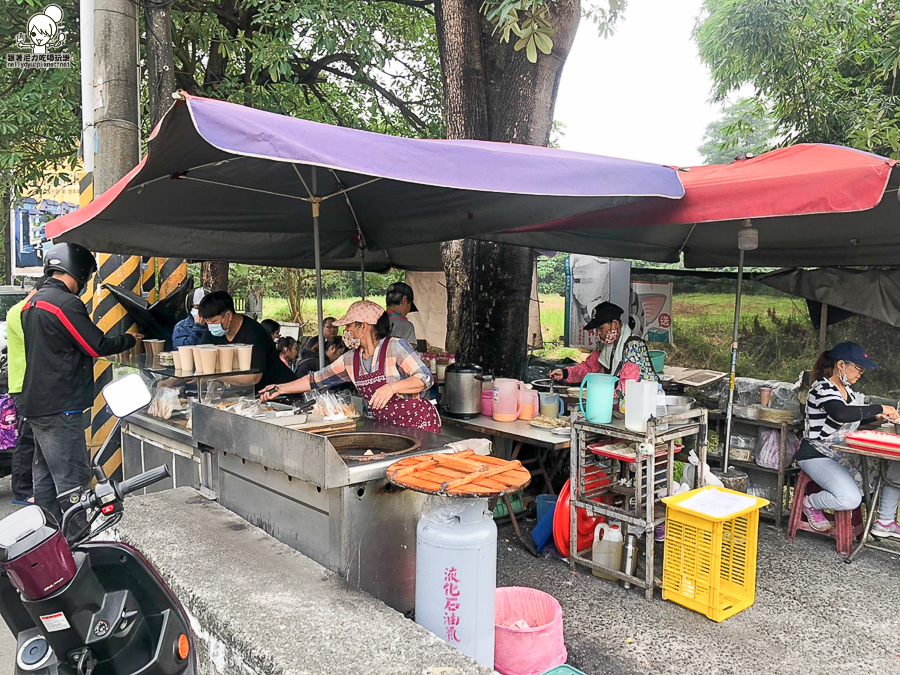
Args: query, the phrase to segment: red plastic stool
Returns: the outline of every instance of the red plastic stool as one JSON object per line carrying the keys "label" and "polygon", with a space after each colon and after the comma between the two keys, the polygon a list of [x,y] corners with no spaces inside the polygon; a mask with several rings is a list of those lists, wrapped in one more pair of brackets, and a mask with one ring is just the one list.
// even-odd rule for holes
{"label": "red plastic stool", "polygon": [[832,528],[826,532],[820,532],[812,528],[807,521],[803,512],[803,502],[806,496],[822,491],[821,487],[816,484],[805,472],[801,471],[795,488],[792,508],[788,525],[787,537],[791,541],[795,540],[797,530],[802,530],[834,538],[837,546],[837,552],[843,556],[850,556],[853,540],[859,540],[864,528],[861,506],[849,511],[836,511],[832,514],[825,512],[826,517],[832,522]]}

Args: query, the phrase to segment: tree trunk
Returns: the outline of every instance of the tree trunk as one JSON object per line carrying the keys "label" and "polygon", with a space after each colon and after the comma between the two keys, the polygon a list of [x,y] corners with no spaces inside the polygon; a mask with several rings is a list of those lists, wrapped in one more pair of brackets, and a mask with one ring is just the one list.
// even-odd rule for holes
{"label": "tree trunk", "polygon": [[201,266],[201,285],[211,291],[228,291],[229,262],[208,261],[208,262],[203,262]]}
{"label": "tree trunk", "polygon": [[[554,34],[552,55],[539,55],[537,64],[528,63],[524,51],[515,52],[512,44],[501,42],[481,13],[478,0],[439,0],[436,6],[436,23],[444,87],[445,118],[448,138],[466,138],[540,145],[548,145],[560,76],[579,24],[580,8],[579,0],[558,0],[550,4]],[[447,279],[448,305],[447,348],[461,359],[469,360],[498,375],[521,377],[526,354],[529,306],[534,257],[531,249],[471,240],[459,240],[442,244],[441,253]]]}
{"label": "tree trunk", "polygon": [[145,24],[147,28],[146,46],[148,85],[148,99],[151,118],[151,125],[155,126],[173,102],[171,94],[176,91],[174,56],[174,46],[172,40],[172,25],[169,7],[152,8],[145,5]]}

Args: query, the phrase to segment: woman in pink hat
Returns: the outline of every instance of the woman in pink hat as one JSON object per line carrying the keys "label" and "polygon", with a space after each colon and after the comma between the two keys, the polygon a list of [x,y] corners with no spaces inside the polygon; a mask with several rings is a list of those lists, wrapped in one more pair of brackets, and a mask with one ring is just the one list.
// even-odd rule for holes
{"label": "woman in pink hat", "polygon": [[261,399],[266,402],[280,395],[302,393],[313,389],[326,388],[352,382],[367,401],[376,419],[401,426],[439,432],[441,427],[440,418],[435,408],[425,397],[433,382],[433,375],[406,341],[390,337],[390,319],[384,309],[374,302],[363,300],[352,304],[345,315],[334,324],[345,327],[342,338],[348,350],[343,356],[322,370],[289,383],[270,386],[261,391]]}

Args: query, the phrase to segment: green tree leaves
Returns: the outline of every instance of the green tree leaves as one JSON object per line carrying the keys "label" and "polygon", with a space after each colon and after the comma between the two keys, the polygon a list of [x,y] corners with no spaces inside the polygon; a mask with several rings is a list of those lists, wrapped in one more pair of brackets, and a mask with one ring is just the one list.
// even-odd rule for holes
{"label": "green tree leaves", "polygon": [[756,92],[753,100],[767,111],[775,121],[775,133],[783,143],[818,142],[849,144],[872,152],[898,156],[900,138],[897,131],[900,108],[894,72],[900,60],[900,30],[892,8],[879,0],[706,0],[694,31],[701,58],[710,68],[714,83],[713,96],[720,101],[749,84]]}
{"label": "green tree leaves", "polygon": [[705,164],[716,164],[729,163],[742,154],[759,155],[774,147],[776,143],[772,120],[764,107],[755,99],[741,99],[738,103],[724,107],[722,118],[707,125],[704,137],[704,143],[697,149],[704,157]]}

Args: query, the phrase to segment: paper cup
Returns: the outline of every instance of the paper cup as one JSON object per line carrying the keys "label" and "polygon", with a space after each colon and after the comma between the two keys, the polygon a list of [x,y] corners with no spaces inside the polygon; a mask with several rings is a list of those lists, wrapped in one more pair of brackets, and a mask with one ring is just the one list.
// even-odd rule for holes
{"label": "paper cup", "polygon": [[233,371],[233,361],[235,354],[235,350],[230,346],[217,346],[218,368],[219,372],[226,373]]}
{"label": "paper cup", "polygon": [[239,345],[235,345],[235,351],[237,352],[238,368],[243,371],[249,370],[251,368],[252,360],[253,345],[245,344],[241,344]]}
{"label": "paper cup", "polygon": [[177,351],[171,352],[173,361],[174,368],[178,371],[182,371],[181,354]]}
{"label": "paper cup", "polygon": [[149,339],[143,341],[145,348],[149,348],[150,352],[149,353],[153,356],[157,356],[162,352],[165,342],[164,340],[156,339]]}
{"label": "paper cup", "polygon": [[202,374],[201,353],[203,351],[203,347],[199,346],[192,346],[191,348],[193,356],[193,366],[196,373]]}
{"label": "paper cup", "polygon": [[182,346],[178,348],[178,353],[180,357],[181,365],[182,369],[186,371],[194,371],[194,364],[193,347],[189,346]]}
{"label": "paper cup", "polygon": [[216,370],[218,351],[216,347],[212,347],[210,348],[204,348],[200,349],[200,361],[201,365],[200,372],[203,374],[214,374]]}

